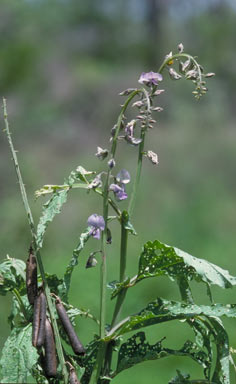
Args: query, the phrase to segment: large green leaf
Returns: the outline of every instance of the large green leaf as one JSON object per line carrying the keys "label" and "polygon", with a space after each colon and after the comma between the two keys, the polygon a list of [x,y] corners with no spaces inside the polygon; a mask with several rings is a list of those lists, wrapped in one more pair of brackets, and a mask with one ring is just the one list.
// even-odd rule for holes
{"label": "large green leaf", "polygon": [[0,366],[1,376],[0,383],[27,383],[27,378],[30,374],[31,369],[33,365],[37,363],[38,358],[38,354],[36,349],[32,345],[32,328],[31,324],[30,324],[23,328],[14,328],[4,345],[0,361]]}
{"label": "large green leaf", "polygon": [[133,286],[140,281],[147,278],[165,275],[169,276],[172,280],[175,279],[179,281],[182,279],[186,279],[189,281],[194,279],[199,282],[201,281],[209,285],[214,284],[224,288],[230,288],[236,284],[236,277],[230,275],[228,271],[221,268],[203,259],[197,258],[177,248],[164,244],[157,240],[153,242],[149,241],[144,246],[140,256],[138,274],[134,277],[118,284],[113,292],[112,297],[113,299],[118,293],[118,292],[124,288],[128,288]]}
{"label": "large green leaf", "polygon": [[154,360],[170,356],[183,356],[192,358],[193,360],[197,362],[205,368],[207,364],[207,357],[206,353],[198,348],[196,344],[190,341],[186,341],[184,345],[181,349],[177,350],[166,348],[162,346],[163,339],[152,345],[147,342],[146,337],[144,332],[138,332],[121,345],[119,350],[117,366],[115,374],[117,375],[119,373],[123,370],[130,368],[136,364],[141,363],[148,360]]}
{"label": "large green leaf", "polygon": [[203,316],[210,317],[219,317],[224,316],[234,318],[236,318],[236,304],[230,305],[215,304],[210,306],[200,305],[186,304],[174,301],[170,301],[159,298],[158,299],[148,304],[147,307],[138,313],[127,317],[110,330],[106,337],[106,340],[114,339],[116,337],[131,331],[139,329],[148,326],[172,320],[192,319],[193,322],[195,317]]}

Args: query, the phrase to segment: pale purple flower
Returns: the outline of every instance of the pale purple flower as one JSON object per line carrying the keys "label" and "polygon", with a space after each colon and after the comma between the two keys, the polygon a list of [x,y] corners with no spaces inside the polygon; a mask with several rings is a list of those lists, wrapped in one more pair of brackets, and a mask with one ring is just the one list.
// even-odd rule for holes
{"label": "pale purple flower", "polygon": [[120,201],[123,200],[127,199],[128,196],[126,192],[125,193],[125,189],[124,184],[121,188],[118,184],[111,184],[109,189],[114,192],[116,199]]}
{"label": "pale purple flower", "polygon": [[128,184],[129,183],[131,178],[130,179],[130,175],[128,171],[124,169],[123,169],[117,174],[116,179],[119,183],[126,184]]}
{"label": "pale purple flower", "polygon": [[151,71],[149,72],[143,72],[140,77],[138,81],[139,81],[139,83],[149,86],[154,85],[158,85],[158,82],[162,81],[163,78],[161,74]]}
{"label": "pale purple flower", "polygon": [[101,230],[102,232],[105,228],[105,222],[103,216],[97,215],[98,214],[93,214],[88,218],[87,222],[88,226],[92,227],[91,228],[90,233],[94,238],[99,239],[100,239]]}
{"label": "pale purple flower", "polygon": [[125,184],[128,184],[130,181],[130,175],[128,171],[124,169],[122,169],[117,175],[115,179],[116,181],[116,183],[111,184],[109,188],[111,192],[112,191],[113,191],[116,198],[119,201],[127,199],[128,196],[125,190]]}

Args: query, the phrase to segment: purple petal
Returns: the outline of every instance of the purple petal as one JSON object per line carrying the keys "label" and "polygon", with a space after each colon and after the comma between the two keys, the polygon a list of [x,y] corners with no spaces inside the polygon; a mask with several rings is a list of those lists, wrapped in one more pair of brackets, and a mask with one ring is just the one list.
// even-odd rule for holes
{"label": "purple petal", "polygon": [[130,175],[128,171],[124,169],[123,169],[117,174],[116,178],[119,183],[125,184],[129,183],[131,178],[130,179]]}
{"label": "purple petal", "polygon": [[162,81],[163,78],[161,74],[160,73],[156,73],[152,71],[146,73],[144,72],[142,73],[138,81],[139,81],[139,83],[148,85],[148,86],[153,84],[154,85],[158,85],[158,82]]}
{"label": "purple petal", "polygon": [[111,192],[112,190],[115,194],[123,190],[119,185],[115,184],[111,184],[109,188]]}
{"label": "purple petal", "polygon": [[114,192],[116,199],[120,201],[121,200],[127,199],[128,196],[126,192],[125,191],[125,187],[123,184],[121,188],[119,185],[115,184],[111,184],[109,189]]}
{"label": "purple petal", "polygon": [[98,214],[93,214],[88,218],[87,223],[88,225],[95,228],[96,229],[104,230],[105,228],[105,222],[103,216],[97,215]]}
{"label": "purple petal", "polygon": [[94,229],[92,234],[93,238],[98,239],[100,239],[100,232],[101,232],[99,228],[95,228],[97,229]]}
{"label": "purple petal", "polygon": [[117,191],[116,196],[117,200],[119,200],[119,201],[127,199],[128,195],[127,194],[124,190],[122,190],[118,192]]}

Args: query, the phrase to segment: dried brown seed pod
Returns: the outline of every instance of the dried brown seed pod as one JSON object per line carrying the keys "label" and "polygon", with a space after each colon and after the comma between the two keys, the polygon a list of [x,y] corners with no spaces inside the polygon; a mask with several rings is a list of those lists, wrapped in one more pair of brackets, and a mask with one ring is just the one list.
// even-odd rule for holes
{"label": "dried brown seed pod", "polygon": [[53,332],[50,321],[46,318],[45,325],[45,336],[44,345],[45,351],[44,366],[44,370],[47,377],[54,377],[54,379],[57,375],[57,361],[55,343]]}
{"label": "dried brown seed pod", "polygon": [[85,349],[80,341],[77,336],[69,318],[65,309],[60,299],[58,298],[57,297],[56,303],[56,307],[59,318],[68,336],[70,343],[75,354],[82,355],[86,354],[85,353]]}
{"label": "dried brown seed pod", "polygon": [[34,301],[37,296],[37,290],[38,292],[37,285],[37,264],[36,257],[34,256],[32,247],[30,247],[29,252],[29,256],[26,263],[26,286],[28,299],[30,304],[34,306]]}
{"label": "dried brown seed pod", "polygon": [[69,378],[69,384],[80,384],[80,381],[78,379],[74,368],[72,368],[70,369]]}
{"label": "dried brown seed pod", "polygon": [[41,347],[44,343],[45,335],[45,331],[46,313],[46,307],[47,309],[46,298],[44,292],[41,292],[39,296],[40,300],[40,318],[38,335],[36,345],[37,347]]}
{"label": "dried brown seed pod", "polygon": [[34,302],[34,312],[33,316],[32,333],[32,345],[36,347],[38,336],[40,320],[40,305],[41,299],[40,301],[40,296],[36,296]]}

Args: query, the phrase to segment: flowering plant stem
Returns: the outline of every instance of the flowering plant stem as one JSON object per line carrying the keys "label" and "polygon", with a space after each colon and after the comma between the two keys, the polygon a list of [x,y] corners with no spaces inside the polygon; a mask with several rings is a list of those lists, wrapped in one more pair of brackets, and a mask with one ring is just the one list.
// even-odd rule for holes
{"label": "flowering plant stem", "polygon": [[30,228],[33,241],[33,246],[37,260],[44,287],[46,297],[55,338],[56,346],[57,351],[59,360],[61,365],[63,380],[64,384],[67,384],[68,380],[68,375],[65,363],[61,342],[59,332],[57,325],[56,319],[49,289],[46,278],[43,264],[41,256],[37,244],[36,231],[32,214],[29,204],[27,195],[25,187],[23,181],[15,149],[14,148],[9,127],[7,109],[6,100],[7,99],[3,98],[3,106],[5,127],[4,131],[6,132],[7,137],[11,152],[20,188],[22,198],[25,210],[27,215],[28,221]]}
{"label": "flowering plant stem", "polygon": [[[108,169],[106,179],[103,190],[103,216],[105,223],[105,228],[103,233],[102,231],[101,242],[102,257],[101,272],[100,283],[101,287],[100,300],[100,339],[103,339],[105,336],[105,329],[106,307],[106,296],[107,272],[106,261],[105,244],[105,240],[107,229],[108,214],[109,194],[109,181],[111,173],[110,167]],[[111,151],[110,154],[110,158],[113,159],[115,158],[116,149],[117,145],[117,140],[121,127],[124,114],[128,106],[131,101],[141,90],[134,90],[127,99],[121,109],[120,113],[118,117],[116,130],[113,138]],[[106,345],[104,342],[101,342],[98,352],[97,361],[96,363],[90,379],[90,384],[94,384],[97,383],[99,378],[102,367],[103,360],[105,355]],[[126,265],[123,261],[121,265]]]}

